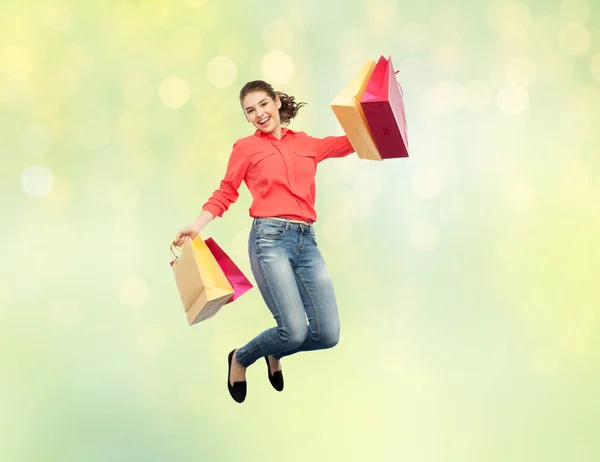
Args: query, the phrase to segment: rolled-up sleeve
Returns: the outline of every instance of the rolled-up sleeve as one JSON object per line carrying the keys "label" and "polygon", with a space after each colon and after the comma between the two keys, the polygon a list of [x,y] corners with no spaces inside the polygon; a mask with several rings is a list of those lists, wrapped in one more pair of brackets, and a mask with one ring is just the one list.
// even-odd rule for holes
{"label": "rolled-up sleeve", "polygon": [[248,157],[243,149],[236,143],[233,147],[231,155],[227,166],[226,173],[220,184],[219,189],[215,190],[212,195],[202,208],[210,212],[216,217],[221,217],[239,197],[239,188],[248,168]]}
{"label": "rolled-up sleeve", "polygon": [[322,138],[316,138],[310,137],[314,144],[314,149],[317,154],[317,160],[319,162],[328,158],[338,158],[347,156],[355,151],[347,136],[333,136]]}

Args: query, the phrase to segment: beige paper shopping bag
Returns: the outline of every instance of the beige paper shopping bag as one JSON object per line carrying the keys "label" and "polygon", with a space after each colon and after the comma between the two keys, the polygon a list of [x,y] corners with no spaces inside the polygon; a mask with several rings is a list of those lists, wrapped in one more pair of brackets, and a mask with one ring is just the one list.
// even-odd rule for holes
{"label": "beige paper shopping bag", "polygon": [[186,241],[181,249],[181,253],[170,263],[174,274],[176,283],[187,317],[188,322],[190,326],[213,316],[221,309],[234,294],[234,290],[211,252],[203,240],[198,235],[195,239]]}
{"label": "beige paper shopping bag", "polygon": [[379,152],[375,144],[368,124],[361,106],[361,100],[376,64],[373,60],[368,60],[359,72],[332,102],[331,106],[335,115],[356,152],[360,158],[381,161],[382,157]]}

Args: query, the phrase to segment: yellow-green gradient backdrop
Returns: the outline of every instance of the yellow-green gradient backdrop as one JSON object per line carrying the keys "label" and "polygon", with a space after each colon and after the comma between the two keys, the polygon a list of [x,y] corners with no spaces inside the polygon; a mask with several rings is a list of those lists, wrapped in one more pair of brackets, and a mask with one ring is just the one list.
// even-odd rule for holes
{"label": "yellow-green gradient backdrop", "polygon": [[[600,260],[600,7],[594,1],[314,1],[150,0],[144,1],[2,0],[0,8],[0,169],[2,261],[0,279],[0,457],[1,461],[244,461],[590,462],[600,460],[599,290]],[[335,350],[295,356],[284,361],[286,388],[280,395],[270,387],[261,361],[248,370],[249,394],[243,406],[232,402],[225,387],[227,353],[274,323],[256,288],[201,325],[188,328],[169,265],[168,245],[178,229],[192,221],[221,180],[234,140],[252,133],[236,100],[244,82],[262,77],[309,104],[290,127],[319,137],[342,133],[328,104],[367,59],[375,59],[391,53],[405,94],[411,158],[375,163],[351,157],[322,163],[318,173],[317,236],[335,283],[342,322],[341,342]],[[214,237],[250,277],[247,248],[249,194],[243,185],[238,202],[202,234]]]}

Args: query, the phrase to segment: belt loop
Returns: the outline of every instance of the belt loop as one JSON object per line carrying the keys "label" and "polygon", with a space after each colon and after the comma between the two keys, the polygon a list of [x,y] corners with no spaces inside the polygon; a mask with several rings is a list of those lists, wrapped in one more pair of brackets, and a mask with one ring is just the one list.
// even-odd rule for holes
{"label": "belt loop", "polygon": [[286,219],[286,224],[285,231],[288,231],[290,227],[290,220],[288,219]]}

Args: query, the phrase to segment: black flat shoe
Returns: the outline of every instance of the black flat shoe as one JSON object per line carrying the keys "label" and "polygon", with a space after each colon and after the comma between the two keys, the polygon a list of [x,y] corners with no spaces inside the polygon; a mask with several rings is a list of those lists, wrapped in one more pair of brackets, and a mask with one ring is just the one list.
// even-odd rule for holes
{"label": "black flat shoe", "polygon": [[229,392],[231,396],[236,402],[241,403],[245,400],[247,392],[247,385],[246,381],[235,382],[231,386],[230,380],[230,376],[232,360],[235,349],[229,353],[228,360],[228,374],[227,383]]}
{"label": "black flat shoe", "polygon": [[271,374],[270,365],[267,357],[265,357],[266,363],[267,361],[268,373],[268,377],[271,384],[277,391],[282,391],[284,387],[284,383],[282,371],[276,371],[272,376]]}

